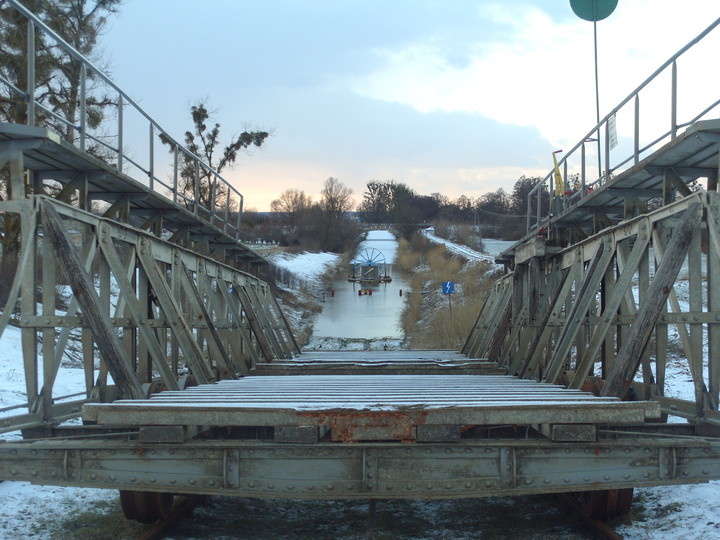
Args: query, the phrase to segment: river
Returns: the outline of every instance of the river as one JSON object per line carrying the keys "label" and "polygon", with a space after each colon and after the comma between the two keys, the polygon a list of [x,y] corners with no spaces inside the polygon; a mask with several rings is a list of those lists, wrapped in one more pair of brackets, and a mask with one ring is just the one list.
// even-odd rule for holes
{"label": "river", "polygon": [[[359,284],[348,281],[349,269],[344,269],[325,288],[322,309],[315,322],[313,336],[358,339],[395,338],[400,339],[404,338],[400,323],[400,317],[404,304],[404,297],[400,294],[409,292],[410,282],[393,267],[389,267],[392,281],[388,283]],[[393,233],[383,230],[369,231],[365,240],[359,244],[356,257],[369,255],[378,260],[378,252],[389,265],[395,260],[398,245]],[[373,294],[358,294],[361,289],[371,289]]]}

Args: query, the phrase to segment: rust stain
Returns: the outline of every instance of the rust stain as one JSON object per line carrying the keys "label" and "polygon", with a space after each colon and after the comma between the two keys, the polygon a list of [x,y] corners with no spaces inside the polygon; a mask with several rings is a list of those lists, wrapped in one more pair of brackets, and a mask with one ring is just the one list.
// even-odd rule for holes
{"label": "rust stain", "polygon": [[137,449],[138,456],[143,457],[146,453],[146,449],[141,447]]}
{"label": "rust stain", "polygon": [[408,443],[416,440],[416,426],[425,424],[428,411],[403,411],[399,412],[377,411],[335,412],[321,411],[323,412],[304,412],[300,415],[311,420],[313,424],[330,428],[332,440],[345,443],[356,442],[364,440],[392,440]]}

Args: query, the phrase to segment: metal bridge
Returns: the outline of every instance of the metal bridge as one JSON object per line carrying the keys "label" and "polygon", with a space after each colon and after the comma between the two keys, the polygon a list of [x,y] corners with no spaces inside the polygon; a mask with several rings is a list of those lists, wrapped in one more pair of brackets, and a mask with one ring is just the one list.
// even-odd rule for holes
{"label": "metal bridge", "polygon": [[[17,268],[0,321],[0,336],[11,322],[21,328],[27,403],[0,410],[0,433],[23,431],[24,440],[0,441],[0,479],[119,489],[127,517],[149,522],[164,515],[170,493],[323,499],[450,498],[585,491],[604,517],[627,511],[632,487],[701,482],[720,478],[720,353],[720,202],[717,187],[720,141],[717,100],[684,124],[674,116],[669,134],[645,147],[636,141],[630,167],[607,165],[596,182],[584,182],[580,194],[554,197],[540,188],[532,194],[528,236],[500,257],[508,270],[487,300],[462,351],[301,352],[269,286],[245,270],[263,260],[237,240],[242,197],[213,170],[207,179],[208,205],[178,189],[178,156],[188,152],[175,142],[169,181],[160,180],[153,142],[163,130],[121,90],[14,1],[10,1],[29,20],[29,43],[41,31],[118,94],[113,138],[93,134],[84,121],[72,127],[74,140],[62,139],[44,126],[31,76],[26,90],[2,81],[28,111],[27,125],[0,124],[0,159],[9,171],[9,197],[0,203],[4,234],[18,234]],[[685,401],[666,394],[669,330],[679,333],[683,359],[694,381],[694,399]],[[71,337],[80,344],[85,390],[80,396],[57,395],[55,381]],[[130,111],[146,122],[147,163],[126,157]],[[87,152],[87,141],[101,142],[115,159],[100,159]],[[699,178],[706,180],[706,190],[687,186]],[[66,304],[57,295],[69,287],[73,294]],[[568,160],[561,162],[566,180],[573,171]],[[191,155],[197,171],[207,166]],[[680,54],[669,64],[676,74]],[[607,118],[590,133],[600,134]],[[638,102],[642,87],[628,100]],[[101,202],[103,213],[89,212]]]}

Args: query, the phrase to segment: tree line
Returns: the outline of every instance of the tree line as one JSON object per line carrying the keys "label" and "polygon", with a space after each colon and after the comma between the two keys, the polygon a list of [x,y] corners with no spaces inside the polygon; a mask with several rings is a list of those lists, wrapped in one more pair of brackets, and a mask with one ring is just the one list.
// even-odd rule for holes
{"label": "tree line", "polygon": [[[404,236],[408,237],[420,227],[432,225],[473,225],[482,237],[512,240],[521,238],[526,231],[527,195],[543,178],[520,176],[510,193],[501,188],[476,198],[461,195],[454,200],[440,193],[421,195],[404,183],[391,180],[382,181],[372,180],[367,183],[362,199],[355,209],[351,190],[336,178],[327,178],[318,203],[302,190],[293,188],[284,191],[271,205],[271,212],[247,211],[243,217],[243,236],[248,241],[267,241],[300,248],[341,252],[356,240],[361,225],[382,225],[391,224]],[[549,198],[545,191],[541,201],[546,209]]]}

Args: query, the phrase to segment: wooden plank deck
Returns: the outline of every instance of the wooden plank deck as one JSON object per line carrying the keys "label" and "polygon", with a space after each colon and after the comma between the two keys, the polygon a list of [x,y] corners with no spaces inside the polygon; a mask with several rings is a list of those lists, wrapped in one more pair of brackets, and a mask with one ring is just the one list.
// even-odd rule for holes
{"label": "wooden plank deck", "polygon": [[505,374],[507,370],[486,359],[471,359],[456,351],[448,350],[430,350],[322,351],[307,351],[292,359],[273,360],[272,362],[257,364],[252,374],[257,375],[284,375],[333,374],[337,375],[404,374],[408,375],[437,374],[466,374],[470,375],[491,374]]}
{"label": "wooden plank deck", "polygon": [[[331,431],[333,440],[366,440],[371,439],[416,440],[419,426],[458,427],[512,425],[534,426],[564,424],[585,425],[642,423],[647,419],[660,417],[660,411],[657,402],[624,402],[617,399],[596,397],[590,393],[506,375],[395,374],[391,375],[313,375],[252,376],[193,387],[180,391],[166,391],[144,400],[123,400],[108,404],[88,404],[83,409],[83,418],[104,425],[171,426],[249,426],[317,428]],[[429,364],[437,361],[434,354],[424,355],[407,351],[402,354],[378,355],[333,353],[300,357],[300,365],[305,361],[321,362],[324,355],[328,362],[349,362],[350,358],[373,357],[380,362],[394,356],[396,363],[407,362],[417,364],[423,356]],[[448,361],[461,361],[462,357],[443,352]]]}

